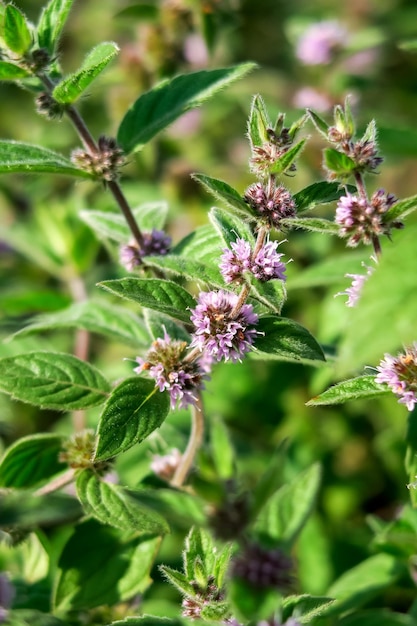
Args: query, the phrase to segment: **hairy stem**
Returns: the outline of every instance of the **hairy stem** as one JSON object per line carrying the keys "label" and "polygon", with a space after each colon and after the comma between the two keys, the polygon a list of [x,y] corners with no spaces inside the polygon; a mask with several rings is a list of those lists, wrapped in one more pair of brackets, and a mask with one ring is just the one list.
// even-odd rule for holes
{"label": "hairy stem", "polygon": [[355,172],[354,176],[357,188],[359,194],[363,199],[367,200],[367,194],[365,184],[362,176],[359,172]]}
{"label": "hairy stem", "polygon": [[192,406],[192,421],[190,437],[185,451],[182,457],[179,465],[170,484],[175,487],[181,487],[184,483],[193,464],[196,455],[203,441],[204,425],[204,419],[201,392],[198,392],[198,398],[196,406]]}
{"label": "hairy stem", "polygon": [[58,490],[71,483],[74,479],[75,471],[72,467],[63,474],[55,478],[51,481],[42,487],[35,491],[35,495],[45,495],[51,493]]}

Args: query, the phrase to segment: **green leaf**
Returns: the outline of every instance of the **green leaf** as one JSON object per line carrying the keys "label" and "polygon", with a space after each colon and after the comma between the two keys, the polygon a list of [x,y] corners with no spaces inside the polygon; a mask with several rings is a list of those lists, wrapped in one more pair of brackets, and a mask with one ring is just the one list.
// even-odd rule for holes
{"label": "green leaf", "polygon": [[187,536],[185,542],[185,550],[183,554],[184,572],[189,580],[193,580],[195,576],[195,566],[196,560],[203,565],[207,575],[211,574],[216,560],[212,538],[208,531],[201,528],[193,527]]}
{"label": "green leaf", "polygon": [[264,588],[251,586],[248,582],[239,578],[233,578],[229,581],[228,588],[228,594],[233,614],[240,621],[246,621],[250,620],[250,623],[257,623],[265,621],[280,608],[282,597],[278,590],[273,588]]}
{"label": "green leaf", "polygon": [[288,620],[293,614],[296,618],[296,621],[302,624],[309,624],[313,618],[320,616],[321,613],[334,602],[334,599],[327,597],[313,596],[306,594],[296,596],[288,596],[284,599],[282,608],[283,612],[283,619]]}
{"label": "green leaf", "polygon": [[194,173],[196,174],[192,174],[192,178],[197,181],[203,186],[205,190],[212,194],[216,199],[223,202],[231,209],[247,216],[252,214],[252,213],[248,205],[243,199],[242,195],[227,183],[221,180],[215,179],[203,174]]}
{"label": "green leaf", "polygon": [[4,61],[0,61],[0,81],[11,81],[18,80],[25,77],[29,76],[29,73],[24,69],[12,63]]}
{"label": "green leaf", "polygon": [[92,470],[84,470],[77,477],[76,484],[77,494],[85,512],[104,524],[112,526],[121,530],[162,535],[169,532],[169,527],[164,518],[151,509],[141,506],[120,486],[108,483],[100,479]]}
{"label": "green leaf", "polygon": [[339,620],[338,621],[338,626],[415,626],[416,622],[414,616],[401,613],[395,613],[385,609],[372,609],[370,610],[356,612]]}
{"label": "green leaf", "polygon": [[218,266],[220,253],[223,243],[222,239],[211,224],[197,228],[183,239],[173,248],[172,253],[204,263],[211,264]]}
{"label": "green leaf", "polygon": [[283,471],[286,455],[288,445],[285,439],[276,450],[270,460],[266,471],[259,478],[253,489],[251,505],[251,515],[252,519],[256,518],[260,510],[265,504],[269,498],[273,495],[282,484],[283,480]]}
{"label": "green leaf", "polygon": [[129,496],[135,500],[141,505],[158,512],[165,518],[169,519],[171,524],[181,528],[189,529],[191,524],[195,524],[202,525],[206,524],[206,505],[205,501],[201,500],[196,496],[183,491],[172,488],[164,488],[159,485],[157,489],[141,489],[129,491]]}
{"label": "green leaf", "polygon": [[44,315],[37,317],[26,327],[14,334],[12,338],[60,328],[78,328],[103,335],[131,346],[141,346],[149,344],[150,338],[145,328],[142,320],[129,310],[102,301],[86,301],[73,304],[68,308],[49,315]]}
{"label": "green leaf", "polygon": [[338,200],[341,196],[346,195],[346,188],[350,193],[354,193],[356,189],[353,185],[343,186],[336,182],[330,182],[322,181],[317,183],[312,184],[293,195],[294,200],[297,208],[297,213],[299,213],[311,209],[316,206],[332,202]]}
{"label": "green leaf", "polygon": [[248,122],[248,135],[252,149],[261,146],[269,140],[267,130],[272,128],[272,125],[268,115],[264,101],[260,95],[255,95],[252,102]]}
{"label": "green leaf", "polygon": [[65,622],[53,616],[34,609],[12,609],[7,612],[7,623],[11,626],[66,626]]}
{"label": "green leaf", "polygon": [[172,318],[155,312],[145,308],[144,315],[145,324],[152,339],[153,340],[164,337],[164,328],[165,328],[169,336],[173,339],[190,343],[190,334],[185,329],[183,325],[175,322]]}
{"label": "green leaf", "polygon": [[183,594],[193,597],[196,595],[195,589],[189,582],[186,576],[182,573],[167,566],[163,565],[159,567],[159,568],[165,578],[177,589]]}
{"label": "green leaf", "polygon": [[210,433],[211,453],[213,457],[214,465],[218,476],[222,481],[226,481],[232,478],[234,474],[234,452],[227,429],[223,421],[218,418],[214,418],[211,422]]}
{"label": "green leaf", "polygon": [[[261,509],[253,528],[255,532],[260,538],[272,543],[283,543],[289,548],[293,543],[306,522],[314,507],[320,485],[321,471],[319,464],[314,464],[309,468],[275,492]],[[329,596],[334,596],[329,591]]]}
{"label": "green leaf", "polygon": [[176,276],[188,280],[204,284],[212,288],[217,288],[224,287],[224,280],[219,270],[218,265],[219,261],[215,264],[205,264],[183,256],[173,255],[169,255],[144,257],[143,260],[146,266],[159,269],[168,275]]}
{"label": "green leaf", "polygon": [[111,606],[144,591],[150,584],[149,572],[154,560],[160,541],[158,537],[143,536],[131,539],[131,535],[122,534],[114,528],[103,526],[94,520],[90,519],[76,526],[73,533],[64,547],[58,563],[59,572],[55,590],[54,605],[57,612],[87,609],[103,605]]}
{"label": "green leaf", "polygon": [[319,232],[324,234],[339,235],[340,231],[340,226],[334,222],[323,218],[299,218],[296,217],[292,218],[285,218],[280,221],[286,228],[293,229],[302,229],[314,232]]}
{"label": "green leaf", "polygon": [[322,349],[312,335],[302,326],[290,319],[271,316],[261,317],[256,328],[262,334],[258,335],[255,345],[256,350],[251,353],[252,356],[262,358],[267,354],[272,358],[287,361],[297,362],[304,361],[324,361],[325,359]]}
{"label": "green leaf", "polygon": [[62,448],[63,438],[58,435],[42,433],[28,436],[18,440],[6,450],[0,462],[0,487],[13,488],[29,488],[52,477],[56,474],[68,468],[66,464],[59,461],[58,457]]}
{"label": "green leaf", "polygon": [[0,174],[5,173],[51,173],[75,176],[83,178],[91,178],[90,174],[74,166],[71,161],[59,154],[45,148],[21,142],[9,140],[0,140]]}
{"label": "green leaf", "polygon": [[332,615],[347,611],[351,609],[356,609],[379,595],[382,591],[395,583],[401,575],[405,574],[406,567],[392,555],[381,553],[367,559],[343,574],[328,590],[327,596],[335,598],[335,602],[327,609],[324,612],[325,615]]}
{"label": "green leaf", "polygon": [[184,322],[189,322],[190,318],[190,310],[196,306],[195,300],[185,289],[173,282],[165,280],[157,279],[124,278],[115,280],[105,281],[97,284],[101,287],[113,294],[138,303],[144,307],[152,309]]}
{"label": "green leaf", "polygon": [[341,404],[351,400],[364,399],[387,394],[392,393],[386,385],[379,384],[375,382],[375,376],[368,375],[344,381],[334,385],[321,394],[313,398],[307,402],[307,406],[312,406]]}
{"label": "green leaf", "polygon": [[[112,622],[111,626],[189,626],[190,622],[188,620],[177,618],[171,618],[161,617],[150,615],[145,615],[141,617],[129,617],[124,620]],[[208,625],[206,621],[207,626],[214,626],[209,623]]]}
{"label": "green leaf", "polygon": [[52,93],[53,98],[58,102],[62,104],[70,104],[74,103],[93,81],[107,66],[117,54],[119,50],[118,46],[113,42],[102,42],[95,47],[87,56],[84,61],[79,70],[65,77],[54,89]]}
{"label": "green leaf", "polygon": [[307,109],[307,113],[311,119],[317,129],[326,139],[328,138],[328,134],[329,126],[320,116],[310,109]]}
{"label": "green leaf", "polygon": [[286,300],[286,292],[285,283],[280,280],[272,280],[265,282],[258,281],[254,277],[251,283],[251,290],[250,297],[264,305],[269,311],[273,311],[275,313],[280,314],[283,306]]}
{"label": "green leaf", "polygon": [[3,35],[5,42],[9,49],[19,55],[22,55],[28,51],[32,43],[32,35],[27,21],[23,13],[16,7],[11,4],[7,4],[4,16],[4,31]]}
{"label": "green leaf", "polygon": [[211,70],[205,70],[185,75],[181,75],[164,81],[146,93],[139,97],[123,118],[117,134],[117,142],[126,153],[139,150],[158,133],[187,111],[197,107],[221,89],[242,77],[256,66],[252,63],[246,63],[234,67]]}
{"label": "green leaf", "polygon": [[369,261],[369,259],[364,252],[352,252],[346,254],[336,255],[319,262],[304,269],[291,278],[288,285],[290,289],[309,288],[318,286],[335,285],[340,285],[343,281],[343,277],[347,274],[357,274],[364,273],[364,262]]}
{"label": "green leaf", "polygon": [[397,202],[383,215],[383,219],[384,223],[389,223],[397,219],[405,217],[417,209],[417,195],[401,200]]}
{"label": "green leaf", "polygon": [[0,526],[5,527],[16,527],[20,530],[27,529],[33,530],[34,527],[51,527],[57,525],[70,523],[78,519],[82,515],[82,510],[77,500],[65,494],[55,493],[42,496],[38,496],[26,491],[21,490],[5,494],[0,494]]}
{"label": "green leaf", "polygon": [[125,380],[114,389],[103,410],[98,427],[98,442],[95,460],[105,460],[127,450],[135,444],[141,442],[163,423],[169,411],[169,395],[159,391],[154,382],[138,377]]}
{"label": "green leaf", "polygon": [[216,208],[212,208],[209,214],[209,218],[213,225],[217,230],[225,245],[229,248],[232,243],[236,242],[237,238],[241,238],[247,241],[254,247],[255,243],[255,239],[251,229],[247,223],[243,221],[238,217],[221,209]]}
{"label": "green leaf", "polygon": [[134,19],[142,21],[147,20],[155,21],[159,15],[159,7],[154,4],[149,3],[145,2],[141,2],[140,4],[129,6],[116,13],[115,18],[127,18],[130,20]]}
{"label": "green leaf", "polygon": [[304,138],[289,149],[270,166],[269,165],[268,169],[271,174],[282,174],[286,173],[293,164],[300,154],[304,147],[307,140],[307,138]]}
{"label": "green leaf", "polygon": [[69,354],[46,352],[41,351],[18,355],[0,360],[0,390],[9,394],[15,399],[44,408],[68,411],[68,410],[85,409],[103,403],[107,398],[110,388],[108,383],[97,369],[85,362]]}
{"label": "green leaf", "polygon": [[361,141],[362,143],[369,142],[375,143],[377,138],[377,129],[375,120],[371,120],[367,126],[363,136],[362,135]]}
{"label": "green leaf", "polygon": [[51,0],[42,10],[37,27],[37,35],[39,48],[44,48],[52,55],[54,54],[58,45],[60,36],[67,19],[74,0]]}
{"label": "green leaf", "polygon": [[338,177],[345,178],[352,174],[356,167],[355,161],[346,155],[332,148],[326,148],[324,151],[324,167],[333,173]]}

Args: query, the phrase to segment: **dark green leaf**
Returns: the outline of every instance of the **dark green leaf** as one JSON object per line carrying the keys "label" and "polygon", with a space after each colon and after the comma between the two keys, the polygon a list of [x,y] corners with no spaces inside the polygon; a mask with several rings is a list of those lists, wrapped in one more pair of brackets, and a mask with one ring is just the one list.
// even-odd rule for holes
{"label": "dark green leaf", "polygon": [[210,193],[217,199],[223,202],[231,209],[245,215],[253,215],[247,203],[243,199],[242,195],[227,183],[221,180],[215,179],[205,175],[196,173],[192,175],[192,178],[197,181]]}
{"label": "dark green leaf", "polygon": [[389,223],[397,219],[405,217],[417,209],[417,195],[411,197],[403,199],[397,202],[383,215],[383,219],[384,223]]}
{"label": "dark green leaf", "polygon": [[97,369],[85,362],[69,354],[46,352],[41,351],[18,355],[0,360],[0,390],[9,394],[15,399],[44,408],[68,411],[69,410],[83,409],[101,404],[106,400],[110,388],[108,383]]}
{"label": "dark green leaf", "polygon": [[277,449],[270,460],[266,471],[262,474],[254,487],[252,496],[251,511],[252,519],[255,519],[261,509],[267,501],[277,490],[283,484],[283,470],[286,457],[287,445],[287,441],[284,440]]}
{"label": "dark green leaf", "polygon": [[197,107],[221,89],[242,77],[256,67],[252,62],[229,68],[211,70],[205,70],[185,75],[181,75],[163,82],[151,90],[139,97],[123,118],[118,131],[117,142],[126,153],[139,150],[158,133],[187,111]]}
{"label": "dark green leaf", "polygon": [[194,298],[183,288],[175,283],[166,280],[156,279],[122,278],[124,279],[105,281],[98,284],[101,287],[113,294],[138,303],[144,307],[152,309],[184,322],[189,322],[190,318],[190,310],[196,306]]}
{"label": "dark green leaf", "polygon": [[257,351],[251,352],[252,356],[263,358],[265,353],[279,360],[298,362],[303,361],[324,361],[325,359],[322,349],[312,335],[302,326],[290,319],[271,316],[267,316],[260,319],[257,329],[262,334],[258,335],[255,345]]}
{"label": "dark green leaf", "polygon": [[103,524],[112,526],[121,530],[162,535],[169,532],[169,527],[164,518],[151,509],[141,506],[120,486],[108,483],[100,479],[92,470],[84,470],[78,475],[76,483],[77,493],[86,514],[94,517]]}
{"label": "dark green leaf", "polygon": [[330,182],[322,181],[317,183],[312,184],[293,195],[293,198],[296,204],[297,209],[297,213],[305,211],[319,205],[329,203],[338,200],[341,196],[346,195],[346,188],[350,193],[354,193],[356,189],[353,185],[343,186],[336,182]]}
{"label": "dark green leaf", "polygon": [[54,599],[55,611],[62,612],[92,608],[101,605],[111,606],[129,598],[136,594],[144,591],[150,583],[149,572],[154,560],[160,541],[158,537],[143,536],[132,539],[113,528],[104,526],[91,519],[76,526],[74,532],[66,544],[59,559],[58,566],[59,570]]}
{"label": "dark green leaf", "polygon": [[32,35],[27,20],[21,11],[16,7],[11,4],[7,4],[4,16],[4,31],[3,35],[6,45],[14,52],[20,55],[22,55],[28,51],[32,43]]}
{"label": "dark green leaf", "polygon": [[32,493],[21,490],[10,493],[0,495],[0,526],[7,527],[12,527],[16,526],[20,529],[32,529],[39,526],[44,527],[50,527],[61,524],[72,522],[81,516],[82,510],[77,500],[64,494],[57,493],[40,496],[33,495]]}
{"label": "dark green leaf", "polygon": [[300,154],[303,149],[307,139],[305,138],[295,144],[273,163],[273,165],[268,167],[270,174],[282,174],[286,173],[293,164]]}
{"label": "dark green leaf", "polygon": [[114,389],[103,410],[98,428],[98,441],[96,455],[97,460],[107,459],[127,450],[135,444],[141,442],[163,423],[169,411],[169,394],[161,393],[155,386],[154,382],[138,377],[125,380]]}
{"label": "dark green leaf", "polygon": [[60,36],[67,19],[74,0],[51,0],[43,9],[37,27],[37,35],[39,48],[44,48],[52,55],[56,50]]}
{"label": "dark green leaf", "polygon": [[69,467],[57,459],[62,447],[63,439],[60,435],[48,434],[36,434],[19,439],[6,450],[0,462],[0,487],[13,488],[29,488],[48,479]]}
{"label": "dark green leaf", "polygon": [[181,528],[189,529],[191,523],[201,525],[206,524],[206,503],[196,496],[183,491],[172,488],[166,488],[158,486],[158,489],[141,489],[129,491],[129,496],[135,500],[141,505],[156,511],[169,520],[171,524]]}
{"label": "dark green leaf", "polygon": [[334,222],[323,218],[296,218],[286,218],[281,220],[281,222],[287,229],[302,229],[314,232],[318,232],[326,234],[339,235],[340,231],[340,226]]}
{"label": "dark green leaf", "polygon": [[144,2],[134,5],[127,7],[120,11],[114,16],[117,18],[126,18],[130,20],[135,19],[142,21],[147,20],[155,21],[158,17],[159,13],[159,7],[154,4]]}
{"label": "dark green leaf", "polygon": [[102,301],[87,301],[76,303],[65,309],[49,315],[40,316],[34,319],[31,324],[16,333],[14,337],[62,328],[80,328],[95,333],[101,334],[129,345],[138,346],[147,345],[150,339],[142,320],[129,310]]}
{"label": "dark green leaf", "polygon": [[[273,494],[262,508],[254,525],[254,530],[260,538],[273,544],[282,543],[291,546],[306,522],[314,507],[320,484],[321,476],[321,470],[319,464],[314,464],[293,480],[285,484]],[[330,592],[328,596],[334,596]]]}
{"label": "dark green leaf", "polygon": [[255,239],[249,225],[238,217],[226,211],[216,208],[212,208],[209,215],[209,218],[223,240],[225,245],[229,248],[232,243],[236,242],[237,238],[241,238],[247,241],[254,247]]}
{"label": "dark green leaf", "polygon": [[91,178],[90,174],[74,166],[69,160],[57,153],[45,148],[21,142],[6,140],[0,140],[0,173],[12,173],[16,172],[25,173],[51,173],[74,176],[84,178]]}
{"label": "dark green leaf", "polygon": [[392,393],[386,385],[379,384],[375,382],[375,376],[368,375],[344,381],[331,387],[321,394],[307,402],[308,406],[328,405],[335,404],[341,404],[351,400],[361,399],[365,399],[390,393]]}
{"label": "dark green leaf", "polygon": [[182,573],[167,566],[161,565],[159,569],[167,580],[183,594],[193,597],[196,595],[195,588],[191,585],[186,576]]}
{"label": "dark green leaf", "polygon": [[176,276],[188,280],[204,284],[212,288],[224,287],[224,280],[219,270],[218,265],[219,261],[215,264],[207,264],[201,263],[185,256],[171,255],[167,255],[152,257],[144,257],[143,261],[147,266],[159,269],[168,275]]}
{"label": "dark green leaf", "polygon": [[261,146],[269,140],[267,129],[271,129],[272,125],[267,112],[264,101],[260,95],[255,95],[252,102],[248,123],[248,134],[252,149],[255,147]]}
{"label": "dark green leaf", "polygon": [[238,578],[232,578],[228,586],[228,594],[234,616],[240,620],[244,621],[251,620],[255,623],[265,621],[279,609],[282,600],[282,596],[277,589],[257,587],[252,586],[242,579]]}
{"label": "dark green leaf", "polygon": [[351,175],[356,166],[355,161],[346,155],[332,148],[326,148],[324,151],[324,164],[325,168],[332,172],[337,176],[344,178]]}
{"label": "dark green leaf", "polygon": [[28,72],[24,69],[12,63],[4,61],[0,61],[0,81],[11,81],[18,80],[25,77],[29,76]]}
{"label": "dark green leaf", "polygon": [[416,626],[415,618],[411,615],[407,615],[403,613],[395,613],[385,609],[371,609],[371,610],[355,612],[355,613],[338,620],[338,626]]}
{"label": "dark green leaf", "polygon": [[8,626],[66,626],[66,623],[55,617],[35,609],[13,609],[7,611],[7,622]]}
{"label": "dark green leaf", "polygon": [[98,45],[88,54],[79,70],[63,79],[54,89],[52,94],[55,100],[62,104],[70,104],[74,103],[93,81],[107,66],[117,54],[119,50],[118,46],[113,42],[103,42]]}
{"label": "dark green leaf", "polygon": [[285,283],[280,280],[273,280],[265,282],[255,280],[252,280],[250,297],[264,305],[269,311],[273,311],[275,313],[280,314],[286,299],[286,294]]}

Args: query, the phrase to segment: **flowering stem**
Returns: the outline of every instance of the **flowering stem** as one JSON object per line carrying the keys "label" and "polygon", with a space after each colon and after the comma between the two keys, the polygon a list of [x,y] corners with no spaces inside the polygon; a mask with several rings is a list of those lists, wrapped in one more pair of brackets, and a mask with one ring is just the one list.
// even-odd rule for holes
{"label": "flowering stem", "polygon": [[372,242],[374,249],[376,257],[377,258],[379,258],[382,252],[381,245],[378,236],[374,234],[372,237]]}
{"label": "flowering stem", "polygon": [[198,397],[196,405],[192,407],[192,424],[190,437],[185,451],[182,457],[179,465],[170,484],[175,487],[181,487],[184,483],[195,459],[195,456],[202,443],[204,430],[204,419],[201,392],[198,392]]}
{"label": "flowering stem", "polygon": [[[230,318],[233,319],[237,317],[242,307],[245,303],[250,292],[250,287],[248,284],[244,284],[240,293],[238,300],[230,314]],[[260,250],[264,244],[265,240],[268,230],[266,227],[261,227],[258,232],[257,238],[254,249],[252,255],[252,260],[255,259]]]}
{"label": "flowering stem", "polygon": [[363,179],[362,175],[358,172],[354,172],[356,173],[354,175],[357,188],[358,191],[360,196],[366,200],[367,200],[367,194],[365,185]]}
{"label": "flowering stem", "polygon": [[35,495],[39,496],[48,494],[58,490],[65,486],[73,481],[75,473],[75,469],[70,468],[63,474],[57,477],[42,487],[35,491]]}

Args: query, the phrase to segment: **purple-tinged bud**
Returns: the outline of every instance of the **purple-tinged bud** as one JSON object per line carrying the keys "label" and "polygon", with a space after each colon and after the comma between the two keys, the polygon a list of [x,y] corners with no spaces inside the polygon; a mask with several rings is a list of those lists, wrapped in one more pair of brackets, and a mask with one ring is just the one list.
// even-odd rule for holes
{"label": "purple-tinged bud", "polygon": [[235,557],[232,562],[231,573],[232,577],[240,578],[248,582],[251,586],[259,588],[267,588],[269,587],[287,591],[293,582],[293,562],[283,550],[279,549],[268,549],[256,544],[250,544],[245,547],[243,552]]}
{"label": "purple-tinged bud", "polygon": [[129,271],[133,271],[138,266],[142,264],[143,257],[148,256],[161,256],[165,255],[169,252],[172,241],[170,236],[163,231],[154,229],[151,233],[143,233],[143,244],[140,249],[136,240],[131,240],[129,244],[125,244],[120,247],[119,254],[120,263]]}
{"label": "purple-tinged bud", "polygon": [[291,194],[284,186],[266,185],[259,182],[251,185],[245,192],[244,199],[259,216],[261,220],[270,227],[281,229],[281,219],[295,217],[296,213],[296,206],[293,198]]}
{"label": "purple-tinged bud", "polygon": [[95,153],[82,149],[77,149],[72,152],[71,156],[71,160],[74,164],[92,175],[98,179],[105,181],[113,181],[117,179],[119,174],[119,168],[125,164],[125,157],[122,149],[118,147],[115,139],[103,136],[98,139],[98,149]]}

